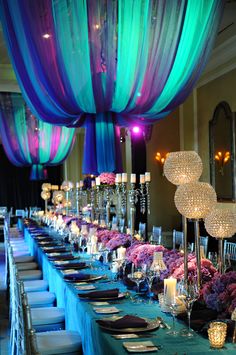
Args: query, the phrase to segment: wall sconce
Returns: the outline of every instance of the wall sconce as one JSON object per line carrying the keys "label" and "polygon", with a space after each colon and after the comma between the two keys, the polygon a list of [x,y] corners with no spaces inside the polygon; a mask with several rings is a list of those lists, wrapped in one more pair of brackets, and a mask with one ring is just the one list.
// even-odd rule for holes
{"label": "wall sconce", "polygon": [[223,152],[219,151],[219,153],[218,151],[216,155],[215,153],[215,159],[219,164],[219,171],[222,176],[224,175],[224,166],[230,159],[230,153],[229,151]]}
{"label": "wall sconce", "polygon": [[167,157],[169,153],[163,154],[163,155],[159,152],[157,152],[155,158],[161,165],[162,167],[162,174],[164,177],[163,166]]}

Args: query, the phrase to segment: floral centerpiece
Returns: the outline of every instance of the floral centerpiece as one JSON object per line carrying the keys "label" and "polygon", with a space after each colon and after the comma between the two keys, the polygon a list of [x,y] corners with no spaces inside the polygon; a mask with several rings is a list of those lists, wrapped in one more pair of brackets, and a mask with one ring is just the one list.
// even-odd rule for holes
{"label": "floral centerpiece", "polygon": [[106,185],[111,185],[109,186],[115,185],[115,174],[110,172],[104,172],[99,175],[99,176],[101,184]]}
{"label": "floral centerpiece", "polygon": [[206,306],[222,314],[227,317],[231,314],[236,307],[236,271],[231,271],[221,275],[216,273],[212,280],[204,285],[201,291],[201,299],[205,302]]}

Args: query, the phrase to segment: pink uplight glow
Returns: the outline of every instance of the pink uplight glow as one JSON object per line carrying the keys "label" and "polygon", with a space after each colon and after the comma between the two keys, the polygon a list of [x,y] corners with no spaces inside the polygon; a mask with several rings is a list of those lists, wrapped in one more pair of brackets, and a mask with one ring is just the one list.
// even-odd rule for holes
{"label": "pink uplight glow", "polygon": [[138,134],[140,133],[140,127],[136,126],[135,125],[132,129],[133,133]]}

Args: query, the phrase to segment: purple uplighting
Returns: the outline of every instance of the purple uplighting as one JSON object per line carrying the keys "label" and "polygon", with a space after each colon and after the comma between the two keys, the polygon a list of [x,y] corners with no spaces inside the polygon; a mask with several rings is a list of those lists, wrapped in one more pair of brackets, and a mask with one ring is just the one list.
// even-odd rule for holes
{"label": "purple uplighting", "polygon": [[135,125],[132,129],[133,133],[138,134],[141,132],[141,131],[140,127],[136,126]]}

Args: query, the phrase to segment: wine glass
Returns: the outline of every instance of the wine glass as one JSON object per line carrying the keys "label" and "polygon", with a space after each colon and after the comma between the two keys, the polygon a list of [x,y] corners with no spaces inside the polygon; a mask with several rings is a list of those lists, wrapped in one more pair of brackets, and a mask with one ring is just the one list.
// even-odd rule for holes
{"label": "wine glass", "polygon": [[190,337],[194,337],[194,333],[190,326],[191,315],[192,309],[194,303],[199,297],[199,289],[196,283],[197,282],[191,281],[181,281],[178,286],[179,294],[179,298],[183,301],[185,305],[187,310],[188,320],[188,329],[183,329],[181,333],[182,336]]}
{"label": "wine glass", "polygon": [[153,293],[151,290],[153,282],[156,276],[156,272],[153,270],[151,270],[149,269],[146,274],[146,278],[148,285],[148,290],[149,302],[152,303],[152,299]]}
{"label": "wine glass", "polygon": [[167,334],[173,336],[175,336],[179,334],[179,333],[176,329],[176,319],[177,311],[179,306],[178,297],[180,297],[176,294],[170,299],[164,299],[165,304],[169,309],[172,316],[173,323],[172,328],[171,330],[166,333]]}
{"label": "wine glass", "polygon": [[86,236],[82,234],[80,237],[80,248],[82,249],[83,255],[85,252],[85,250],[87,246],[87,240]]}
{"label": "wine glass", "polygon": [[142,267],[135,267],[133,264],[132,267],[131,274],[128,275],[128,278],[132,281],[136,283],[137,287],[137,293],[141,292],[140,291],[140,285],[142,281],[143,281],[145,277],[144,277],[145,275],[143,270]]}

